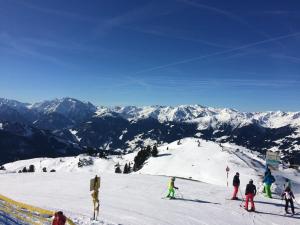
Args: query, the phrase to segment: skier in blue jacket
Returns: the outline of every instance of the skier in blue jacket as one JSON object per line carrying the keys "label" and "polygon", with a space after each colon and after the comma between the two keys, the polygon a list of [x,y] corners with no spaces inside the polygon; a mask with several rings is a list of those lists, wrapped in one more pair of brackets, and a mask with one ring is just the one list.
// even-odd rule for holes
{"label": "skier in blue jacket", "polygon": [[275,182],[275,178],[274,177],[271,173],[270,171],[268,172],[267,172],[264,178],[263,182],[265,185],[266,197],[272,198],[271,186],[273,182],[274,183]]}

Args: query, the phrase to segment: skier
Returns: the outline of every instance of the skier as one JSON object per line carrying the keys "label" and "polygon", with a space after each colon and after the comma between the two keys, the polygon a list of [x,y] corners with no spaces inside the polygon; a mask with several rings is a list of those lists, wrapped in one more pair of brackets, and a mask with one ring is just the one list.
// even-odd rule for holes
{"label": "skier", "polygon": [[273,182],[274,183],[275,182],[275,178],[274,177],[271,173],[271,171],[268,171],[265,176],[263,181],[265,185],[266,197],[272,198],[271,186]]}
{"label": "skier", "polygon": [[291,187],[286,187],[285,191],[283,192],[281,196],[283,200],[284,198],[285,202],[285,210],[286,214],[290,213],[288,211],[288,205],[290,202],[292,213],[293,216],[295,213],[294,208],[293,199],[295,199],[294,195],[290,188]]}
{"label": "skier", "polygon": [[245,204],[244,208],[248,211],[248,205],[249,199],[251,203],[251,207],[250,211],[255,211],[255,207],[253,199],[254,199],[254,195],[255,197],[257,190],[256,192],[256,187],[253,183],[253,181],[251,178],[250,180],[246,187],[245,195],[246,197]]}
{"label": "skier", "polygon": [[[264,175],[265,178],[269,172],[270,174],[271,172],[271,171],[267,163]],[[263,191],[261,192],[266,193],[266,189],[265,184],[264,182]]]}
{"label": "skier", "polygon": [[175,181],[175,177],[172,177],[169,183],[168,188],[168,195],[165,197],[172,199],[176,198],[174,197],[175,195],[175,190],[173,189],[178,189],[178,187],[175,187],[174,183]]}
{"label": "skier", "polygon": [[234,200],[238,200],[238,197],[236,196],[238,192],[240,184],[239,175],[239,173],[237,172],[233,179],[233,184],[234,190],[233,195],[231,199]]}
{"label": "skier", "polygon": [[62,214],[64,213],[60,211],[56,212],[55,211],[53,222],[52,220],[52,225],[65,225],[66,221],[66,217]]}

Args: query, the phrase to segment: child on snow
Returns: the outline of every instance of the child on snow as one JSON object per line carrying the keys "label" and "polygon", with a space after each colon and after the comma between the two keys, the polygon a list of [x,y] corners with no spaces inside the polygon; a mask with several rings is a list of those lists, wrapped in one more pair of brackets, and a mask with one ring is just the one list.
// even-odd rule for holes
{"label": "child on snow", "polygon": [[53,222],[52,220],[52,225],[65,225],[66,221],[66,217],[62,214],[64,213],[60,211],[56,212],[55,211]]}
{"label": "child on snow", "polygon": [[167,198],[170,198],[171,199],[175,197],[175,190],[173,189],[177,189],[179,188],[175,187],[174,183],[175,181],[175,177],[172,177],[169,183],[168,188],[168,193]]}
{"label": "child on snow", "polygon": [[293,199],[295,199],[294,195],[290,188],[291,187],[286,187],[285,191],[283,192],[281,196],[283,197],[281,198],[285,200],[285,212],[288,213],[289,213],[288,210],[288,205],[290,202],[292,213],[293,214],[295,214],[294,208]]}
{"label": "child on snow", "polygon": [[234,200],[238,200],[238,197],[236,196],[238,192],[239,186],[240,186],[239,173],[237,172],[233,179],[233,184],[234,190],[233,195],[231,199]]}
{"label": "child on snow", "polygon": [[256,187],[253,183],[253,181],[251,178],[248,184],[247,183],[245,194],[246,198],[245,202],[245,206],[244,206],[247,211],[248,209],[248,204],[250,199],[251,204],[251,208],[250,211],[255,211],[254,199],[254,195],[255,197],[257,190],[256,192]]}

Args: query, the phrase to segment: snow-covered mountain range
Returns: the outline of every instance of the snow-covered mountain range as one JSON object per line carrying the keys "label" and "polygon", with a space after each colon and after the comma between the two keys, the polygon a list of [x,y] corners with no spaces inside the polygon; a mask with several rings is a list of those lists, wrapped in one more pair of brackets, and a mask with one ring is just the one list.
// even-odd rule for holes
{"label": "snow-covered mountain range", "polygon": [[[39,152],[38,156],[48,156],[34,138],[36,132],[41,132],[47,136],[47,140],[54,140],[62,146],[56,155],[60,155],[62,151],[67,154],[66,146],[74,152],[74,148],[80,151],[85,147],[92,147],[101,150],[123,151],[128,152],[149,143],[159,143],[171,142],[186,137],[198,137],[219,142],[231,142],[265,154],[266,149],[280,150],[284,159],[295,161],[300,161],[300,112],[240,112],[236,110],[226,108],[222,109],[198,105],[166,106],[153,106],[139,107],[135,106],[113,107],[95,106],[88,102],[84,102],[71,98],[65,98],[31,104],[0,98],[0,152],[8,152],[13,155],[9,160],[17,154],[21,159],[26,158],[22,153],[28,151]],[[31,135],[20,133],[20,129],[34,130]],[[16,141],[6,141],[12,139]],[[4,158],[3,162],[8,162]]]}

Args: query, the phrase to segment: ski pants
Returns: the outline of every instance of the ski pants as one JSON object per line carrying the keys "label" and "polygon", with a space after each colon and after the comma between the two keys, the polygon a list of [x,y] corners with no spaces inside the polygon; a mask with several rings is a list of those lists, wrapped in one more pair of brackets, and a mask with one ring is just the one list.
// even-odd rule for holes
{"label": "ski pants", "polygon": [[168,193],[167,197],[169,197],[174,198],[175,194],[175,192],[174,188],[170,188],[168,189]]}
{"label": "ski pants", "polygon": [[266,197],[272,198],[271,185],[272,184],[265,184]]}
{"label": "ski pants", "polygon": [[292,212],[294,215],[294,208],[293,199],[285,199],[285,211],[288,212],[288,205],[290,202]]}
{"label": "ski pants", "polygon": [[245,205],[245,209],[248,209],[248,204],[250,199],[251,205],[251,209],[255,210],[253,209],[255,209],[254,200],[253,202],[254,196],[254,194],[252,193],[250,193],[246,195]]}
{"label": "ski pants", "polygon": [[234,186],[234,190],[232,198],[236,198],[237,196],[238,191],[239,187],[240,186]]}

